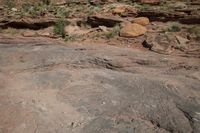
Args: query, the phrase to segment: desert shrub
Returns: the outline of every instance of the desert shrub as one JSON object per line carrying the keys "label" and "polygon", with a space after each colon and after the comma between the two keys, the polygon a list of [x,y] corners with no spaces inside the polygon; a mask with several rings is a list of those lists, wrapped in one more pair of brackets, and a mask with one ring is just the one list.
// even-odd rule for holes
{"label": "desert shrub", "polygon": [[145,11],[150,9],[152,7],[148,4],[139,4],[135,3],[132,5],[140,10]]}
{"label": "desert shrub", "polygon": [[66,22],[64,19],[60,18],[62,19],[58,19],[55,24],[54,26],[54,30],[53,30],[55,34],[62,36],[64,39],[65,35],[65,26],[69,24],[69,22]]}
{"label": "desert shrub", "polygon": [[112,30],[106,33],[105,32],[105,37],[108,39],[110,39],[114,37],[115,36],[119,35],[120,30],[120,26],[118,25],[116,25]]}
{"label": "desert shrub", "polygon": [[91,15],[97,12],[100,12],[101,8],[98,4],[97,6],[90,5],[88,8],[87,13],[88,11],[88,15]]}
{"label": "desert shrub", "polygon": [[77,40],[78,39],[82,38],[84,36],[80,35],[68,35],[66,36],[65,36],[64,40],[67,41],[71,41],[72,42]]}
{"label": "desert shrub", "polygon": [[29,11],[32,7],[33,6],[29,3],[23,3],[21,8],[23,8],[21,9],[25,12],[29,12]]}
{"label": "desert shrub", "polygon": [[181,28],[179,24],[173,24],[166,30],[169,32],[177,32],[181,31]]}
{"label": "desert shrub", "polygon": [[9,8],[13,8],[15,6],[15,2],[12,0],[4,0],[4,5],[8,7]]}
{"label": "desert shrub", "polygon": [[73,36],[67,36],[63,39],[66,41],[74,41],[75,39],[75,37]]}
{"label": "desert shrub", "polygon": [[70,15],[70,10],[68,8],[64,7],[58,7],[54,9],[54,15],[57,17],[69,17]]}
{"label": "desert shrub", "polygon": [[188,32],[194,34],[200,34],[200,25],[195,25],[197,26],[193,26],[190,28],[188,28]]}
{"label": "desert shrub", "polygon": [[188,28],[188,32],[191,34],[195,35],[195,39],[198,41],[200,41],[200,25],[195,25],[197,26],[193,26],[190,28]]}
{"label": "desert shrub", "polygon": [[4,30],[4,33],[7,33],[12,35],[16,35],[18,33],[17,29],[13,28],[8,28]]}
{"label": "desert shrub", "polygon": [[40,16],[43,16],[49,11],[47,10],[48,6],[42,3],[38,3],[33,5],[29,3],[26,3],[22,4],[22,7],[20,11],[24,14],[32,15],[30,16],[34,18]]}
{"label": "desert shrub", "polygon": [[50,5],[51,1],[49,0],[42,0],[43,3],[47,5]]}

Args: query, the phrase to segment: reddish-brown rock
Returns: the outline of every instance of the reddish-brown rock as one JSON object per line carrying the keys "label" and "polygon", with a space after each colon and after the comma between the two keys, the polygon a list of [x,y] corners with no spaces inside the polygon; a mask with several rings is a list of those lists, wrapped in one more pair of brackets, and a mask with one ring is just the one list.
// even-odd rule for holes
{"label": "reddish-brown rock", "polygon": [[148,31],[147,30],[144,26],[134,23],[132,24],[133,23],[128,23],[130,24],[127,24],[122,28],[120,32],[120,36],[125,37],[136,37],[144,34]]}
{"label": "reddish-brown rock", "polygon": [[133,21],[135,23],[145,26],[149,24],[150,22],[148,18],[146,17],[136,17],[138,18],[134,18]]}

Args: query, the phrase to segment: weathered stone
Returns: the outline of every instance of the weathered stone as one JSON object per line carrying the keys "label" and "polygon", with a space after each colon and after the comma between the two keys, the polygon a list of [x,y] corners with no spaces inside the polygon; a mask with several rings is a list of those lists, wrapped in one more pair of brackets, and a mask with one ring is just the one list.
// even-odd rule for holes
{"label": "weathered stone", "polygon": [[25,37],[35,37],[37,35],[35,31],[31,31],[29,30],[24,32],[21,34]]}
{"label": "weathered stone", "polygon": [[133,23],[128,23],[130,24],[127,24],[122,28],[120,32],[120,36],[125,37],[136,37],[144,34],[148,31],[147,30],[144,26],[134,23],[132,24]]}
{"label": "weathered stone", "polygon": [[42,29],[38,31],[37,30],[37,35],[40,36],[54,38],[55,37],[53,31],[53,27],[49,27],[49,28]]}
{"label": "weathered stone", "polygon": [[69,25],[65,27],[64,30],[67,35],[72,35],[77,31],[81,29],[77,26],[76,26]]}
{"label": "weathered stone", "polygon": [[99,29],[104,32],[108,32],[108,28],[105,26],[99,26]]}
{"label": "weathered stone", "polygon": [[150,50],[160,53],[168,54],[172,53],[175,49],[178,50],[179,50],[183,51],[187,49],[187,42],[190,41],[182,37],[177,35],[171,34],[154,33],[154,34],[149,35],[148,34],[146,39],[143,43],[143,46],[150,49]]}
{"label": "weathered stone", "polygon": [[126,10],[127,9],[123,6],[118,6],[114,8],[113,11],[114,14],[121,14],[125,12]]}
{"label": "weathered stone", "polygon": [[14,8],[10,9],[14,12],[18,11],[18,9]]}
{"label": "weathered stone", "polygon": [[183,9],[187,8],[187,6],[185,2],[176,2],[174,5],[173,3],[173,7],[176,9]]}
{"label": "weathered stone", "polygon": [[64,29],[66,34],[70,36],[77,36],[86,34],[90,31],[88,30],[86,30],[82,29],[78,26],[69,25],[64,28],[66,29]]}
{"label": "weathered stone", "polygon": [[174,36],[176,37],[177,41],[179,44],[179,46],[177,47],[182,48],[186,48],[186,46],[189,41],[189,40],[178,35]]}
{"label": "weathered stone", "polygon": [[148,18],[146,17],[137,17],[139,18],[134,18],[133,21],[135,23],[145,26],[149,24],[150,22]]}
{"label": "weathered stone", "polygon": [[131,133],[135,132],[140,133],[199,133],[200,129],[200,125],[199,120],[200,116],[199,89],[200,84],[199,79],[199,58],[191,58],[157,54],[152,52],[146,52],[134,49],[122,48],[105,45],[80,45],[61,45],[52,39],[46,38],[42,40],[38,38],[19,38],[23,43],[16,43],[16,37],[7,38],[7,42],[1,43],[7,37],[0,35],[0,88],[0,131],[4,133],[52,133],[56,132],[61,133],[114,133],[118,132],[125,133]]}

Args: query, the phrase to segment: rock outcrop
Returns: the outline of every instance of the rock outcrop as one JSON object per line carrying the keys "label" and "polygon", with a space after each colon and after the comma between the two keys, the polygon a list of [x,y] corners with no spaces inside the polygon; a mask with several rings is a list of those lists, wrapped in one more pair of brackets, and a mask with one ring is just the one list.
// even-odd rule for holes
{"label": "rock outcrop", "polygon": [[100,14],[96,15],[88,16],[87,21],[87,23],[93,27],[104,26],[110,27],[114,27],[115,25],[119,24],[124,21],[124,20],[119,17],[117,17],[110,15],[101,15]]}

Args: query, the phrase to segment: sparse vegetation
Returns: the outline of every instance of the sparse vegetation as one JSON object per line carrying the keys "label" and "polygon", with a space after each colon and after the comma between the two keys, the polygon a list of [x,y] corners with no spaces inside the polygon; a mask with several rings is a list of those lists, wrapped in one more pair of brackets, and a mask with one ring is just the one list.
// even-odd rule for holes
{"label": "sparse vegetation", "polygon": [[70,13],[70,9],[65,7],[56,7],[58,8],[54,8],[54,15],[57,17],[65,17],[63,18],[69,17]]}
{"label": "sparse vegetation", "polygon": [[1,29],[0,27],[0,33],[4,32],[3,31],[2,27]]}
{"label": "sparse vegetation", "polygon": [[65,28],[64,30],[65,26],[69,23],[63,20],[65,19],[58,19],[55,24],[54,27],[54,33],[61,36],[63,39],[65,36]]}
{"label": "sparse vegetation", "polygon": [[22,3],[22,7],[21,10],[23,10],[24,12],[28,12],[34,7],[29,3],[24,3],[23,5]]}
{"label": "sparse vegetation", "polygon": [[110,31],[105,33],[105,37],[108,39],[110,39],[114,37],[115,36],[119,35],[120,30],[120,26],[118,25],[117,25]]}
{"label": "sparse vegetation", "polygon": [[42,0],[43,3],[47,5],[49,5],[51,1],[49,0]]}
{"label": "sparse vegetation", "polygon": [[158,8],[162,11],[167,11],[171,10],[171,7],[165,4],[162,5]]}
{"label": "sparse vegetation", "polygon": [[151,7],[150,5],[146,4],[139,4],[135,3],[134,6],[135,7],[143,11],[149,10]]}
{"label": "sparse vegetation", "polygon": [[[63,4],[57,3],[59,1],[47,0],[23,1],[20,0],[16,2],[16,0],[3,0],[5,4],[2,15],[3,13],[14,18],[20,21],[23,18],[32,20],[41,19],[42,17],[50,19],[46,21],[51,21],[51,18],[58,19],[55,23],[53,30],[54,34],[61,37],[67,41],[69,40],[73,40],[74,36],[67,36],[64,29],[67,24],[64,20],[69,19],[75,19],[71,21],[74,23],[74,24],[92,31],[89,35],[89,37],[95,37],[91,39],[111,39],[119,35],[120,27],[118,25],[112,28],[107,27],[106,26],[107,30],[101,30],[101,31],[94,29],[101,26],[101,22],[94,22],[99,23],[97,27],[93,27],[87,19],[81,19],[86,18],[90,15],[93,15],[98,17],[102,15],[108,17],[108,22],[104,23],[111,23],[109,19],[116,19],[120,24],[122,20],[133,22],[129,17],[133,17],[134,15],[145,16],[140,14],[146,13],[138,11],[146,11],[151,9],[154,10],[161,10],[161,16],[159,16],[159,12],[155,14],[155,19],[151,18],[151,14],[145,15],[151,20],[156,20],[157,16],[159,21],[160,17],[162,20],[162,13],[173,13],[174,9],[173,6],[175,5],[170,2],[162,2],[158,5],[141,3],[137,1],[133,0],[128,1],[122,0],[116,0],[115,2],[106,4],[99,4],[99,1],[92,1],[88,0],[86,4],[85,1],[83,4],[72,0],[67,3]],[[170,22],[168,23],[163,23],[156,28],[156,24],[152,25],[152,29],[156,31],[157,29],[160,33],[160,30],[165,33],[169,32],[179,32],[174,34],[180,34],[180,31],[186,33],[185,29],[181,29],[183,25],[177,22]],[[199,25],[192,27],[187,31],[191,34],[192,39],[200,40]],[[118,9],[118,12],[124,12],[122,13],[114,13],[114,9]],[[47,25],[43,27],[53,26],[51,24]],[[143,26],[148,29],[151,25],[150,23],[149,27]],[[119,6],[122,6],[122,8],[115,8]],[[132,7],[133,9],[137,8],[138,9],[132,11]],[[163,15],[163,18],[167,16]],[[97,21],[103,21],[102,19]],[[103,26],[107,24],[102,24]],[[106,1],[102,1],[102,3]],[[129,9],[130,6],[130,11]],[[4,33],[4,28],[3,31]],[[13,33],[14,35],[14,30]]]}
{"label": "sparse vegetation", "polygon": [[18,33],[17,29],[13,28],[8,28],[4,30],[1,30],[5,33],[11,34],[12,35],[16,35]]}
{"label": "sparse vegetation", "polygon": [[91,15],[95,13],[100,11],[101,10],[100,6],[93,6],[91,5],[87,11],[88,11],[88,15]]}
{"label": "sparse vegetation", "polygon": [[63,39],[66,41],[74,41],[75,40],[74,36],[67,36]]}
{"label": "sparse vegetation", "polygon": [[[61,18],[66,18],[70,16],[71,12],[75,11],[76,9],[77,8],[73,9],[72,7],[60,6],[54,6],[44,2],[42,2],[35,4],[31,4],[27,2],[22,4],[20,9],[16,12],[15,13],[19,18],[25,16],[32,16],[30,17],[35,18],[43,16],[47,14],[50,14],[56,17]],[[79,10],[83,10],[84,9],[83,7],[76,11],[77,12],[82,12],[80,11]]]}
{"label": "sparse vegetation", "polygon": [[188,29],[188,31],[189,33],[194,35],[196,40],[199,41],[200,41],[200,25],[195,25],[197,26],[194,26]]}
{"label": "sparse vegetation", "polygon": [[181,27],[179,23],[173,23],[170,27],[165,30],[165,31],[170,32],[180,32],[181,31]]}
{"label": "sparse vegetation", "polygon": [[16,5],[15,4],[13,0],[4,0],[4,3],[6,7],[11,9],[12,8]]}
{"label": "sparse vegetation", "polygon": [[29,3],[25,3],[23,4],[22,5],[22,6],[18,13],[18,15],[22,17],[25,16],[31,16],[33,18],[40,17],[38,16],[43,16],[48,13],[48,9],[47,11],[48,6],[42,3],[39,3],[35,5],[33,5]]}
{"label": "sparse vegetation", "polygon": [[102,33],[97,33],[93,35],[93,38],[96,40],[100,38],[101,36],[102,38]]}
{"label": "sparse vegetation", "polygon": [[79,39],[83,36],[77,35],[68,35],[66,36],[65,36],[64,40],[67,41],[75,41],[78,37]]}

